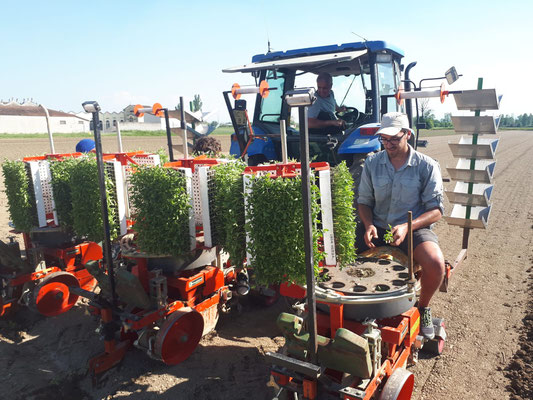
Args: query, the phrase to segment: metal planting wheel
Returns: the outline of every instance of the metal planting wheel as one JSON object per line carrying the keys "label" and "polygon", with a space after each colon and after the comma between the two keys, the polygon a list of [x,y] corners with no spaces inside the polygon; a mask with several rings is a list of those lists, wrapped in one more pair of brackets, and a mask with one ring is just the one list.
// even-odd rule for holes
{"label": "metal planting wheel", "polygon": [[329,312],[328,303],[344,304],[344,317],[351,320],[362,321],[368,318],[380,319],[399,315],[415,305],[416,298],[415,294],[416,284],[412,289],[408,285],[408,278],[407,257],[400,249],[389,246],[384,246],[371,249],[361,254],[353,264],[345,267],[341,270],[337,268],[324,268],[323,279],[318,285],[316,292],[318,301],[317,308],[325,312]]}
{"label": "metal planting wheel", "polygon": [[79,287],[79,282],[72,274],[65,272],[55,272],[43,278],[41,282],[36,286],[33,292],[33,305],[40,313],[46,316],[55,316],[65,312],[71,309],[77,301],[79,296],[71,293],[69,287]]}
{"label": "metal planting wheel", "polygon": [[204,321],[202,315],[196,311],[187,307],[174,312],[166,319],[156,337],[154,348],[155,353],[166,365],[175,365],[185,360],[190,356],[197,346],[202,336],[204,325]]}

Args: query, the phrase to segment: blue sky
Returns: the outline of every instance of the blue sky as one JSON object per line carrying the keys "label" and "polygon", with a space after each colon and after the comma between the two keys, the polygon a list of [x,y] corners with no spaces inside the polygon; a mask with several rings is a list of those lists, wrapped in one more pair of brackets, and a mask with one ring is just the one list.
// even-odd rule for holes
{"label": "blue sky", "polygon": [[[352,31],[370,40],[385,40],[405,51],[404,63],[418,61],[410,76],[417,82],[424,77],[441,76],[452,64],[464,76],[449,89],[475,89],[478,76],[484,77],[484,88],[495,88],[504,95],[500,113],[510,114],[533,113],[532,43],[533,39],[533,0],[484,1],[364,1],[352,0],[335,4],[322,1],[173,1],[167,0],[149,1],[30,1],[1,3],[0,24],[2,35],[1,48],[0,100],[29,98],[50,108],[67,111],[81,111],[81,103],[86,100],[97,100],[105,111],[117,111],[130,104],[152,104],[156,102],[172,109],[183,95],[187,102],[199,93],[204,103],[204,111],[215,110],[214,118],[223,121],[229,120],[221,94],[235,82],[248,85],[254,81],[248,74],[222,74],[222,68],[248,63],[252,55],[266,52],[268,37],[273,50],[278,50],[361,41]],[[431,106],[437,115],[454,111],[454,102],[451,98],[443,105],[433,100]]]}

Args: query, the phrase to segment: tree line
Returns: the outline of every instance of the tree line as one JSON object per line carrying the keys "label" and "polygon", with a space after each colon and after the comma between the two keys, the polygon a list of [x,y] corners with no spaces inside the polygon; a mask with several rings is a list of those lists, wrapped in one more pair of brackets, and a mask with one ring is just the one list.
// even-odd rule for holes
{"label": "tree line", "polygon": [[[440,128],[452,128],[453,126],[451,118],[451,113],[444,114],[443,118],[439,119],[434,116],[433,111],[429,106],[428,99],[425,99],[419,102],[419,123],[425,123],[427,129]],[[500,116],[499,127],[516,128],[526,128],[533,127],[533,114],[525,113],[517,116],[505,114]],[[416,126],[416,117],[414,117],[413,126]]]}
{"label": "tree line", "polygon": [[[500,116],[499,128],[529,128],[533,127],[533,113],[525,113],[517,116],[504,114]],[[451,118],[451,113],[446,113],[443,118],[439,119],[435,118],[434,114],[430,112],[423,115],[425,116],[420,115],[419,122],[426,124],[426,129],[441,128],[452,128],[453,126]],[[416,116],[415,119],[413,126],[416,124]]]}

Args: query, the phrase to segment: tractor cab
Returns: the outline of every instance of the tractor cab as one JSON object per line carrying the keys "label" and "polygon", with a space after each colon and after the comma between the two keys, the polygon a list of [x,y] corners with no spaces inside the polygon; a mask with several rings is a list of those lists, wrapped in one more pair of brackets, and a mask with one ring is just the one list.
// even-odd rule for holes
{"label": "tractor cab", "polygon": [[[404,111],[403,106],[398,104],[394,96],[400,85],[402,51],[382,41],[367,41],[259,54],[254,56],[250,64],[226,69],[222,72],[233,73],[238,72],[251,73],[257,87],[262,80],[268,82],[269,92],[267,98],[257,93],[256,98],[250,97],[232,102],[228,91],[224,94],[235,132],[232,138],[231,154],[238,156],[247,154],[249,164],[253,165],[270,160],[281,160],[280,121],[284,120],[286,125],[288,154],[289,158],[299,159],[298,121],[291,107],[283,100],[286,92],[303,87],[316,87],[317,75],[325,71],[333,77],[332,89],[337,105],[346,109],[336,114],[334,118],[343,119],[346,127],[342,133],[324,130],[318,133],[310,131],[310,155],[317,161],[326,161],[335,164],[343,160],[350,162],[380,148],[380,143],[374,135],[378,128],[382,113],[394,111]],[[248,110],[253,107],[253,118],[249,118]]]}

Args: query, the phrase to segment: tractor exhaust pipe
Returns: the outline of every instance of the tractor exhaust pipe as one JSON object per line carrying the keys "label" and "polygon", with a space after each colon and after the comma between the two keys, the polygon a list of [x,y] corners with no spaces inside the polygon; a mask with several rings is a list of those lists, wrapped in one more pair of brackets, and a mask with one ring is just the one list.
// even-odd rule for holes
{"label": "tractor exhaust pipe", "polygon": [[[410,70],[418,63],[415,61],[416,62],[412,62],[406,67],[404,77],[404,84],[405,82],[404,90],[407,92],[411,91],[411,86],[412,82],[411,82],[409,74],[410,74]],[[412,128],[412,99],[406,99],[405,102],[406,108],[406,112],[408,119],[410,127]],[[415,89],[416,91],[416,86]]]}

